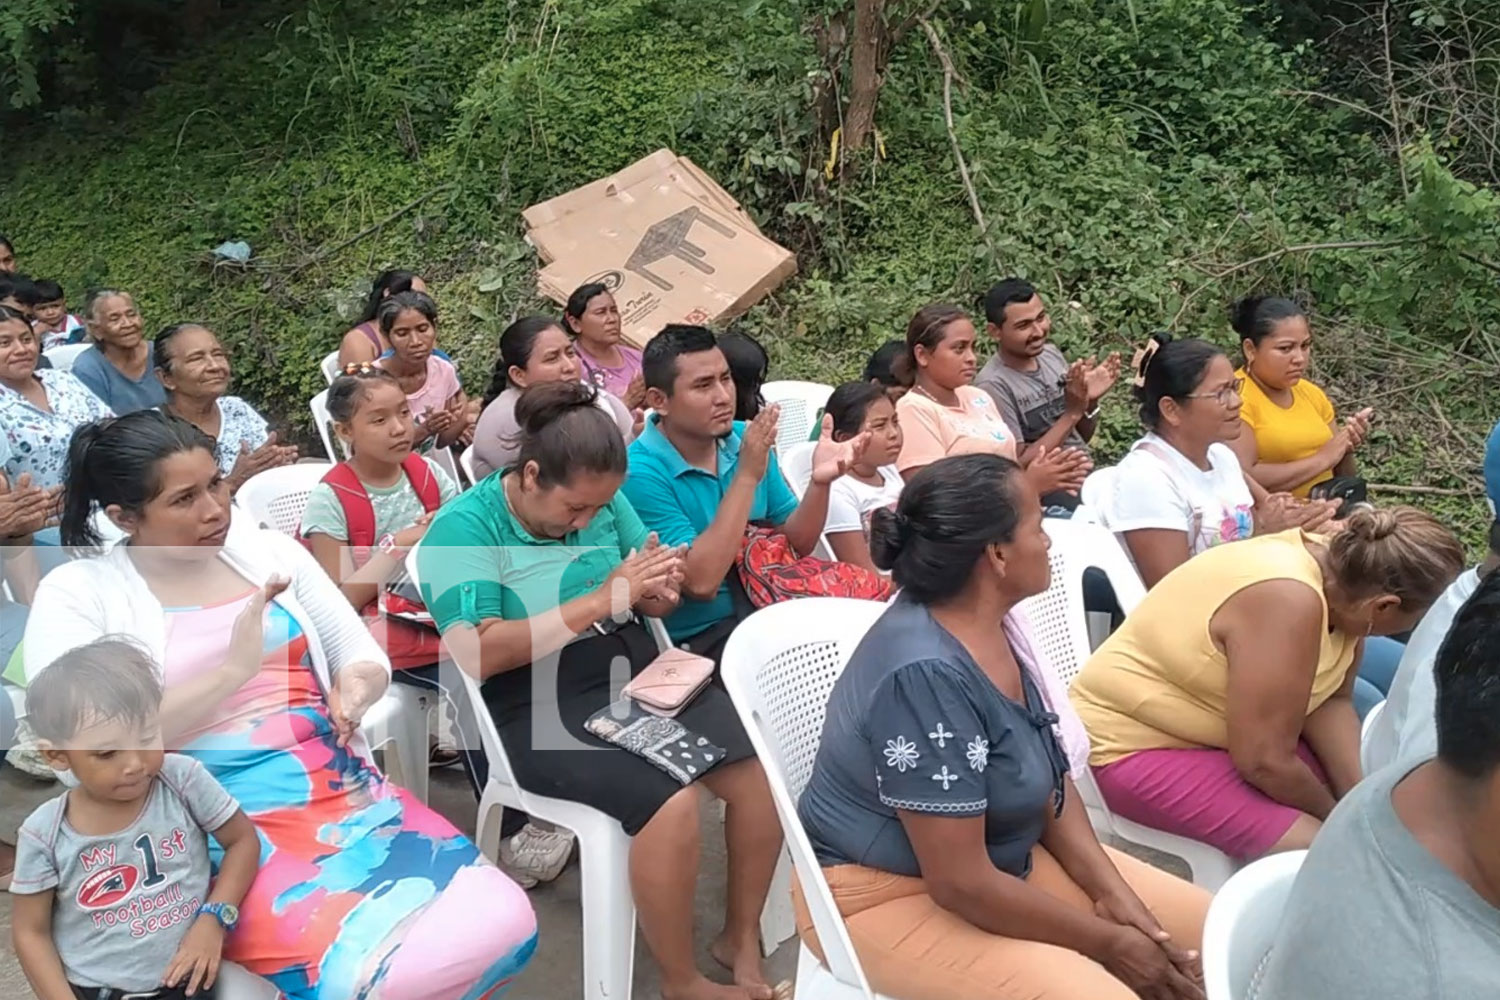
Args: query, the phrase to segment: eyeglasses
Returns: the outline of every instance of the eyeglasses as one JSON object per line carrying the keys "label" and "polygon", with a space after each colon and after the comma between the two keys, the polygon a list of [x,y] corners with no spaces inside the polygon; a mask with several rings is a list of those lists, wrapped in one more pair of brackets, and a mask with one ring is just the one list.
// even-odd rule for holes
{"label": "eyeglasses", "polygon": [[1211,398],[1216,400],[1220,405],[1227,406],[1242,398],[1243,389],[1245,381],[1245,377],[1236,377],[1232,382],[1211,393],[1188,393],[1185,398]]}

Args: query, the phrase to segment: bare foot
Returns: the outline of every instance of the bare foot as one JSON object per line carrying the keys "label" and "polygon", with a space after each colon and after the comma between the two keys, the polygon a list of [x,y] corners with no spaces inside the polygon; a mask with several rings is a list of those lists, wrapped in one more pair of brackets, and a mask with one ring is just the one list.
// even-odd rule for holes
{"label": "bare foot", "polygon": [[721,934],[710,947],[711,956],[722,966],[730,971],[736,985],[745,989],[753,1000],[772,1000],[773,990],[765,977],[759,940],[755,937],[741,945],[736,945],[726,936]]}
{"label": "bare foot", "polygon": [[662,1000],[770,1000],[772,994],[768,987],[763,995],[743,986],[716,984],[699,975],[696,980],[674,987],[663,984],[662,991]]}

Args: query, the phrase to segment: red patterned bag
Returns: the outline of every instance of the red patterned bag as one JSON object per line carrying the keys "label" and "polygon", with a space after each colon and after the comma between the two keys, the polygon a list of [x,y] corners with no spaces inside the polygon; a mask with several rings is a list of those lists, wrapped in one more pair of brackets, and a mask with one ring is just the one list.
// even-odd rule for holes
{"label": "red patterned bag", "polygon": [[886,577],[862,567],[842,562],[824,560],[813,556],[799,557],[785,535],[771,528],[751,524],[736,560],[739,577],[752,604],[758,609],[778,602],[803,597],[841,597],[880,601],[887,600],[892,591],[891,581]]}

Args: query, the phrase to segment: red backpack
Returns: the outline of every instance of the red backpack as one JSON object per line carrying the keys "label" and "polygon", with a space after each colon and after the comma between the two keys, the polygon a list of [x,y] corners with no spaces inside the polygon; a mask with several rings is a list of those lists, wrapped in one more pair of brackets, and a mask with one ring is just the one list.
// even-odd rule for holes
{"label": "red backpack", "polygon": [[[421,604],[383,589],[384,615],[379,597],[361,610],[362,617],[382,644],[396,669],[436,662],[440,651],[437,632],[399,616],[426,612]],[[355,568],[365,565],[377,541],[373,504],[363,484],[347,461],[335,465],[321,480],[331,487],[344,513]],[[402,463],[404,474],[427,513],[441,507],[441,490],[429,464],[421,455],[412,452]],[[311,547],[304,535],[303,544]]]}
{"label": "red backpack", "polygon": [[758,609],[778,602],[801,597],[842,597],[882,601],[890,596],[892,585],[889,579],[860,566],[842,562],[824,560],[813,556],[799,557],[785,535],[771,528],[751,524],[736,560],[740,579],[752,605]]}

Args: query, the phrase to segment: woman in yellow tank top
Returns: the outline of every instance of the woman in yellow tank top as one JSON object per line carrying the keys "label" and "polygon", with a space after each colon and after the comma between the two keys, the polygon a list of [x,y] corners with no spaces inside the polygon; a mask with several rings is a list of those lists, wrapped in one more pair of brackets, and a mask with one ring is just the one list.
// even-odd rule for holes
{"label": "woman in yellow tank top", "polygon": [[1368,433],[1373,411],[1367,408],[1348,418],[1342,427],[1337,426],[1333,405],[1321,388],[1305,378],[1311,350],[1311,333],[1306,315],[1296,303],[1282,297],[1254,297],[1237,301],[1231,308],[1231,325],[1241,339],[1245,364],[1236,374],[1244,378],[1240,417],[1253,433],[1241,435],[1231,443],[1245,471],[1270,493],[1287,491],[1305,498],[1313,486],[1337,475],[1355,475],[1354,454]]}
{"label": "woman in yellow tank top", "polygon": [[1214,547],[1183,564],[1154,586],[1117,632],[1095,653],[1071,687],[1072,700],[1089,733],[1094,774],[1111,809],[1137,822],[1213,845],[1231,856],[1247,860],[1273,851],[1306,848],[1334,804],[1359,780],[1360,725],[1350,698],[1364,636],[1394,634],[1411,627],[1464,567],[1464,550],[1453,534],[1428,515],[1411,507],[1357,512],[1340,533],[1327,538],[1294,530]]}

